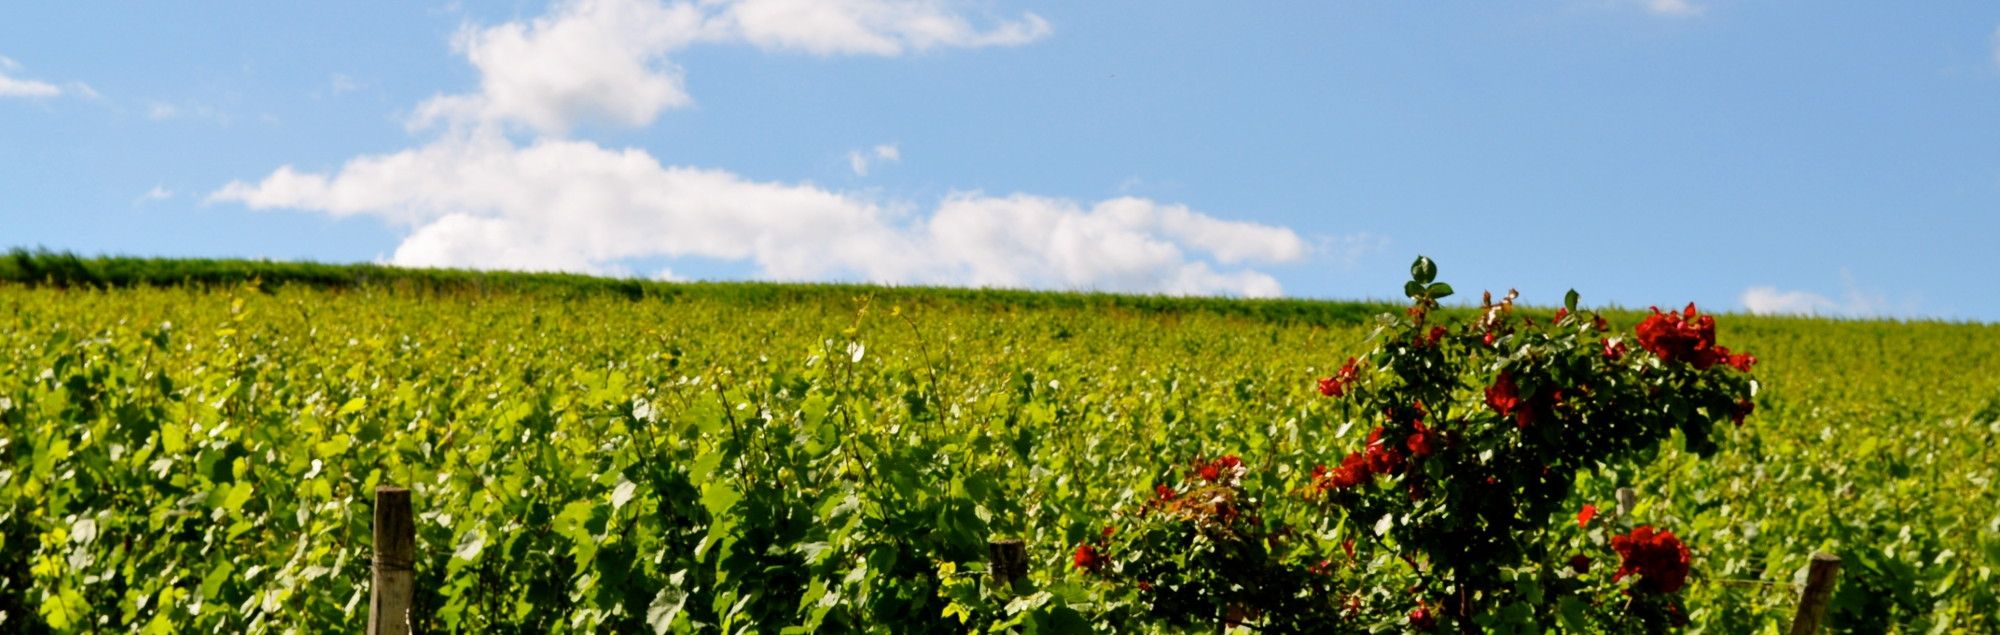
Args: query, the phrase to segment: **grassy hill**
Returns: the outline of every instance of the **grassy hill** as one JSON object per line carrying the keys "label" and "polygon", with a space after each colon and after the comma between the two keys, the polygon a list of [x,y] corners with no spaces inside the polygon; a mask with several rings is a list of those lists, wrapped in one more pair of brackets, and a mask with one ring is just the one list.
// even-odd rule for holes
{"label": "grassy hill", "polygon": [[[1371,316],[1394,305],[823,285],[649,282],[573,276],[241,261],[93,258],[15,251],[0,270],[0,482],[0,632],[341,630],[367,615],[369,492],[383,482],[411,485],[418,514],[420,612],[428,631],[862,630],[893,623],[903,632],[964,629],[947,611],[1041,628],[1175,628],[1133,621],[1139,590],[1073,568],[1069,551],[1184,474],[1190,459],[1239,454],[1270,491],[1298,491],[1315,468],[1363,445],[1369,419],[1317,394],[1312,383],[1367,347]],[[1621,481],[1641,492],[1634,518],[1676,531],[1694,552],[1687,616],[1706,632],[1757,632],[1788,620],[1800,571],[1816,549],[1845,558],[1834,625],[1852,631],[1992,632],[2000,626],[2000,455],[2000,329],[1992,325],[1723,316],[1719,343],[1758,355],[1756,413],[1704,460],[1670,444],[1644,465],[1602,465],[1581,479],[1568,504],[1609,506]],[[1306,528],[1346,581],[1405,567],[1384,551],[1342,556],[1338,544],[1365,531],[1291,496],[1263,502],[1265,520]],[[1033,593],[1014,598],[965,593],[996,535],[1027,540]],[[1366,596],[1359,624],[1399,624],[1411,601],[1389,589]],[[1461,396],[1468,411],[1483,408],[1475,389]]]}

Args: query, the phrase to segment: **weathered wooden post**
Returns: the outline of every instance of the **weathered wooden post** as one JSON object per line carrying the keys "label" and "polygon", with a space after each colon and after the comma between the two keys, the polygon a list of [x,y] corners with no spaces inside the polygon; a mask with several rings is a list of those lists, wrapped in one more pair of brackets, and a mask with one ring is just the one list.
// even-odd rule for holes
{"label": "weathered wooden post", "polygon": [[392,486],[380,486],[376,489],[373,517],[373,570],[368,628],[369,635],[406,635],[412,632],[410,612],[414,593],[413,565],[415,553],[414,528],[409,489]]}
{"label": "weathered wooden post", "polygon": [[1812,557],[1805,587],[1789,633],[1793,635],[1812,635],[1818,632],[1831,599],[1841,562],[1838,556],[1817,551]]}
{"label": "weathered wooden post", "polygon": [[997,539],[989,541],[989,569],[996,586],[1012,589],[1015,581],[1025,579],[1027,570],[1027,559],[1025,549],[1025,542],[1021,539]]}

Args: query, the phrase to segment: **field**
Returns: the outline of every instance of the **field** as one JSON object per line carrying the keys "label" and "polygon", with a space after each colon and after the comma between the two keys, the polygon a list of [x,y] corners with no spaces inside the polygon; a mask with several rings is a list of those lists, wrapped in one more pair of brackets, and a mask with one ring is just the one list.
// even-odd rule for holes
{"label": "field", "polygon": [[[484,632],[615,631],[962,631],[984,619],[1042,632],[1141,626],[1130,620],[1133,594],[1078,571],[1071,552],[1201,458],[1237,454],[1272,491],[1294,491],[1367,435],[1313,386],[1365,347],[1376,305],[782,285],[673,285],[559,277],[325,268],[319,278],[267,263],[204,263],[72,261],[16,254],[0,288],[0,631],[345,632],[367,617],[371,491],[380,483],[410,486],[417,512],[419,615],[428,630]],[[1639,493],[1638,513],[1679,532],[1695,555],[1686,597],[1690,632],[1782,632],[1808,557],[1817,549],[1840,555],[1846,564],[1831,618],[1838,631],[2000,632],[2000,454],[2000,326],[1723,316],[1720,343],[1758,355],[1756,413],[1705,460],[1670,445],[1646,466],[1609,465],[1583,478],[1572,505],[1608,504],[1621,474]],[[1031,582],[1019,597],[965,596],[998,536],[1027,542]],[[1271,500],[1268,521],[1299,520],[1309,508]],[[1607,311],[1615,328],[1629,331],[1639,314]]]}

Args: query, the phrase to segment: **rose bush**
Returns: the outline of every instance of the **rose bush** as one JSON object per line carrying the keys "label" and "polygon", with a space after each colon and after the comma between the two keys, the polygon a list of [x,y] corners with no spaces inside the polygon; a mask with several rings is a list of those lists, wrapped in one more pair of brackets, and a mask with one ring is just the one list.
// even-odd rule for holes
{"label": "rose bush", "polygon": [[[1677,439],[1696,455],[1713,452],[1716,425],[1725,420],[1741,425],[1757,385],[1749,374],[1756,358],[1716,345],[1716,322],[1691,304],[1678,314],[1654,311],[1630,335],[1614,332],[1605,318],[1580,312],[1574,290],[1550,320],[1538,321],[1516,310],[1514,291],[1495,302],[1489,293],[1471,319],[1451,320],[1437,302],[1454,292],[1420,256],[1404,289],[1413,302],[1406,312],[1381,316],[1372,351],[1350,358],[1315,387],[1347,423],[1369,430],[1364,443],[1306,471],[1305,478],[1274,491],[1238,456],[1195,461],[1140,506],[1121,515],[1126,526],[1078,549],[1076,572],[1129,592],[1134,616],[1177,624],[1252,624],[1265,631],[1533,631],[1557,626],[1577,632],[1652,632],[1685,622],[1677,593],[1690,577],[1691,552],[1671,530],[1640,524],[1625,514],[1599,514],[1596,505],[1565,509],[1580,472],[1620,473],[1609,468],[1643,461],[1659,445]],[[1308,513],[1264,517],[1262,507],[1280,502],[1304,506]],[[1617,555],[1615,572],[1591,562]]]}

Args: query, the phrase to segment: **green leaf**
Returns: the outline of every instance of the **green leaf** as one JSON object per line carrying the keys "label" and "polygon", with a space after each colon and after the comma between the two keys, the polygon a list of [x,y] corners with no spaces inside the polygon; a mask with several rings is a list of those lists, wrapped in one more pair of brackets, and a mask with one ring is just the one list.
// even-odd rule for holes
{"label": "green leaf", "polygon": [[701,502],[711,515],[720,515],[727,511],[741,499],[741,494],[726,481],[716,480],[702,486]]}
{"label": "green leaf", "polygon": [[1576,312],[1580,296],[1578,292],[1574,289],[1569,289],[1565,295],[1564,302],[1565,308],[1572,314]]}
{"label": "green leaf", "polygon": [[1412,280],[1420,285],[1427,285],[1435,279],[1436,267],[1433,261],[1427,257],[1419,255],[1410,267]]}
{"label": "green leaf", "polygon": [[634,497],[637,491],[637,486],[634,482],[627,480],[622,480],[612,493],[611,501],[614,512],[620,509]]}
{"label": "green leaf", "polygon": [[1414,299],[1422,296],[1425,290],[1423,284],[1413,280],[1405,283],[1404,290],[1407,297]]}
{"label": "green leaf", "polygon": [[355,413],[365,408],[368,400],[364,397],[355,397],[344,403],[337,411],[336,416],[343,416]]}
{"label": "green leaf", "polygon": [[66,631],[84,619],[87,605],[81,595],[73,588],[65,588],[50,598],[38,610],[50,628],[59,631]]}
{"label": "green leaf", "polygon": [[1441,299],[1453,295],[1454,290],[1448,283],[1438,282],[1429,285],[1424,293],[1434,300]]}
{"label": "green leaf", "polygon": [[477,529],[471,529],[466,532],[453,552],[452,558],[457,560],[470,561],[477,559],[483,549],[485,542],[485,534]]}
{"label": "green leaf", "polygon": [[246,481],[240,481],[229,487],[223,497],[219,506],[223,509],[233,512],[239,510],[251,497],[253,493],[252,485]]}
{"label": "green leaf", "polygon": [[[656,635],[670,632],[674,623],[683,612],[688,597],[687,593],[674,584],[662,588],[648,606],[646,614],[646,623]],[[686,572],[682,571],[674,576],[677,580]]]}
{"label": "green leaf", "polygon": [[1564,595],[1559,599],[1558,618],[1565,631],[1573,633],[1585,633],[1594,631],[1586,618],[1588,605],[1573,595]]}
{"label": "green leaf", "polygon": [[235,570],[234,565],[226,560],[219,560],[217,565],[204,577],[200,587],[202,598],[216,598],[222,585],[227,582]]}

